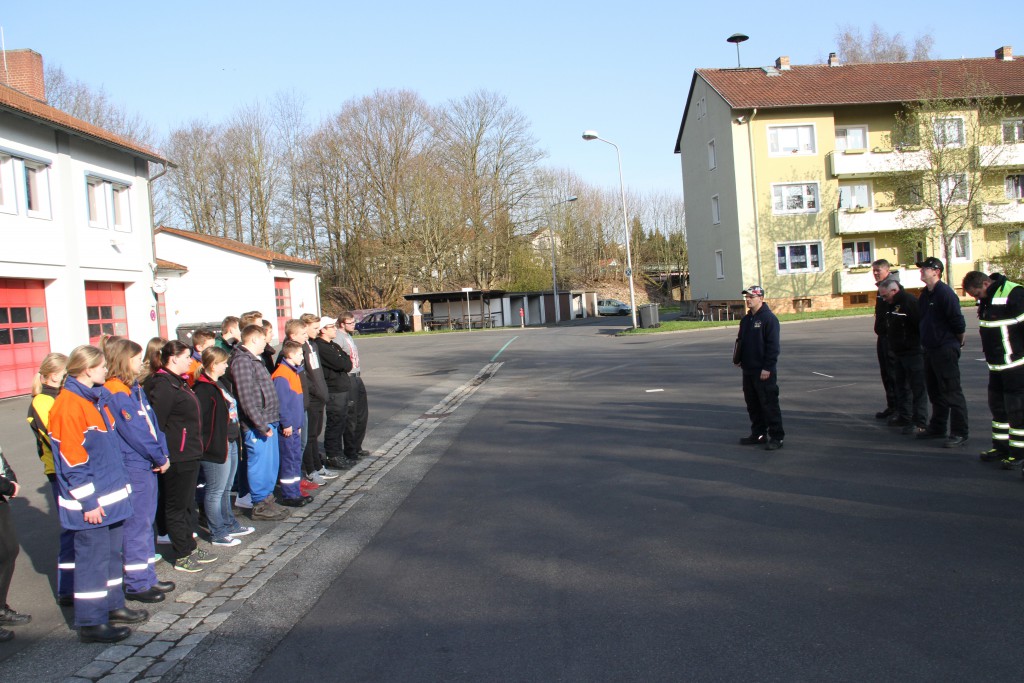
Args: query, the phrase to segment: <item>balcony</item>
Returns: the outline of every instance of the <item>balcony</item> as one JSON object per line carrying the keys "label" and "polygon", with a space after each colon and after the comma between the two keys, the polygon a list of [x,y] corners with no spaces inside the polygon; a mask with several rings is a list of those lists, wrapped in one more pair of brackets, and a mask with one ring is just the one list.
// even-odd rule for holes
{"label": "balcony", "polygon": [[1009,203],[1001,204],[985,204],[978,207],[977,216],[977,222],[982,225],[994,225],[1012,223],[1024,223],[1024,203],[1018,200],[1010,200]]}
{"label": "balcony", "polygon": [[[855,269],[846,269],[836,272],[838,294],[877,292],[877,288],[874,276],[870,269],[859,268]],[[901,284],[906,288],[911,289],[922,288],[925,284],[921,281],[919,271],[913,265],[893,268],[894,272],[898,272]]]}
{"label": "balcony", "polygon": [[981,167],[988,168],[1001,168],[1024,167],[1024,144],[1003,144],[1005,145],[983,146],[978,146],[978,162]]}
{"label": "balcony", "polygon": [[839,209],[832,213],[834,230],[836,235],[892,232],[926,224],[933,218],[931,212],[927,209],[892,209],[858,210]]}
{"label": "balcony", "polygon": [[833,177],[853,178],[904,172],[916,172],[928,169],[930,164],[926,153],[921,151],[906,151],[902,152],[888,151],[846,150],[828,153],[829,169]]}

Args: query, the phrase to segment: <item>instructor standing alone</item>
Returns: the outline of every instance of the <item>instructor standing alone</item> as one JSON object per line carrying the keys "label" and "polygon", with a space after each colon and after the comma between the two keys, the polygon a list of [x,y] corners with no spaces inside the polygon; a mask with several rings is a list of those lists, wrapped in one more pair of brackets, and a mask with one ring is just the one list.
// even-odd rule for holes
{"label": "instructor standing alone", "polygon": [[764,289],[756,284],[742,291],[749,312],[741,319],[737,342],[739,346],[734,362],[742,368],[744,398],[751,423],[750,435],[741,439],[740,443],[746,445],[765,444],[765,450],[775,450],[783,447],[784,432],[779,403],[779,389],[777,381],[777,363],[780,352],[780,326],[777,318],[764,301]]}

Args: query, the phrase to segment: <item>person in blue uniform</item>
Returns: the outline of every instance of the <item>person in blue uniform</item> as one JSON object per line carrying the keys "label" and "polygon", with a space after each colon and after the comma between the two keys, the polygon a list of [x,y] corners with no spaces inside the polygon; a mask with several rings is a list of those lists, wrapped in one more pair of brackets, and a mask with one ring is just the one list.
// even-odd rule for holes
{"label": "person in blue uniform", "polygon": [[73,532],[76,558],[74,602],[76,623],[82,642],[119,642],[131,634],[129,627],[114,624],[142,622],[149,617],[146,611],[126,608],[122,585],[123,522],[132,515],[131,488],[121,455],[107,398],[109,393],[103,386],[106,376],[106,363],[102,352],[93,346],[79,346],[71,353],[67,365],[68,377],[52,408],[50,416],[50,435],[59,494],[58,508],[61,525]]}
{"label": "person in blue uniform", "polygon": [[280,426],[279,447],[280,451],[279,472],[279,483],[283,494],[279,504],[292,507],[301,507],[313,501],[312,497],[301,492],[303,449],[301,431],[305,417],[301,380],[303,351],[300,343],[290,340],[283,343],[281,360],[271,377],[280,402]]}

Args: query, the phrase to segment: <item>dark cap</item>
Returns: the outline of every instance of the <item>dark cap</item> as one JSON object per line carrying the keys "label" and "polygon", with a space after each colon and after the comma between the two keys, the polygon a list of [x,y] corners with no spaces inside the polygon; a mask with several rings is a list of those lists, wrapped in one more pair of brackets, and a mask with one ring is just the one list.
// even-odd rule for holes
{"label": "dark cap", "polygon": [[759,297],[764,298],[764,289],[759,285],[751,285],[742,291],[742,294],[748,294]]}
{"label": "dark cap", "polygon": [[940,271],[944,270],[943,264],[937,257],[928,257],[921,261],[916,263],[917,268],[928,268]]}

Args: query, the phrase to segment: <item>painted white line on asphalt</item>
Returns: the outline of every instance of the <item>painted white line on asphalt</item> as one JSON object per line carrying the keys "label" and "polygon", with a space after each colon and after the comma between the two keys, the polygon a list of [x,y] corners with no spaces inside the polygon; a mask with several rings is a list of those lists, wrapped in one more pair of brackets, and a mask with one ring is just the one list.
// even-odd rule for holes
{"label": "painted white line on asphalt", "polygon": [[662,392],[665,390],[663,389],[649,389],[644,391],[647,393],[651,393]]}
{"label": "painted white line on asphalt", "polygon": [[848,387],[857,385],[855,383],[851,383],[849,384],[839,385],[819,388],[817,389],[808,390],[806,393],[812,393],[827,390],[831,390]]}
{"label": "painted white line on asphalt", "polygon": [[828,378],[834,378],[834,376],[828,375],[823,373],[815,372],[817,371],[812,371],[812,375],[813,374]]}

